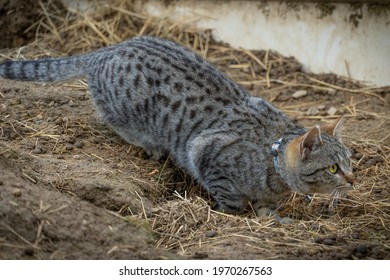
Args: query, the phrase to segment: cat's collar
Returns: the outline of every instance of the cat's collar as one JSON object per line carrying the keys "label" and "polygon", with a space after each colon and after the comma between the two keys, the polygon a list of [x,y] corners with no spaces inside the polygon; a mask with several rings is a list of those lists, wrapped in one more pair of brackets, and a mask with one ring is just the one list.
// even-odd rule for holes
{"label": "cat's collar", "polygon": [[274,166],[276,174],[280,175],[279,171],[279,167],[278,156],[280,149],[280,148],[282,141],[283,138],[281,138],[278,140],[273,142],[272,146],[271,147],[271,153],[274,157],[273,158]]}

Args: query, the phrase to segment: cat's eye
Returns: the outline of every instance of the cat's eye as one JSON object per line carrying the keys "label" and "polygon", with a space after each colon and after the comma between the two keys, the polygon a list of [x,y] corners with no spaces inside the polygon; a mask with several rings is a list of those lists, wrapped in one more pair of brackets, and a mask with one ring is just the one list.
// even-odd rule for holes
{"label": "cat's eye", "polygon": [[332,164],[334,165],[329,166],[329,171],[333,174],[335,174],[336,173],[338,169],[338,165],[336,164]]}

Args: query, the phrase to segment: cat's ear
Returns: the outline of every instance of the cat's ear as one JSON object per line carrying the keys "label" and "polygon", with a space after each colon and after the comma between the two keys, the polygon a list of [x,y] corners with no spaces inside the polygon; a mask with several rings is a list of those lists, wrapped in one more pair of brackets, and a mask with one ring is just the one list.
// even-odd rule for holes
{"label": "cat's ear", "polygon": [[329,123],[327,123],[320,125],[320,128],[321,132],[327,133],[329,135],[341,140],[341,131],[343,120],[343,115],[342,115],[334,121]]}
{"label": "cat's ear", "polygon": [[313,149],[318,145],[322,143],[321,135],[321,131],[319,126],[314,126],[314,127],[301,137],[299,144],[299,152],[301,156],[301,159],[306,159]]}
{"label": "cat's ear", "polygon": [[286,149],[285,154],[286,167],[290,169],[294,169],[298,165],[300,161],[305,160],[309,155],[316,147],[322,143],[321,132],[319,126],[315,126],[304,134],[292,140],[288,145]]}

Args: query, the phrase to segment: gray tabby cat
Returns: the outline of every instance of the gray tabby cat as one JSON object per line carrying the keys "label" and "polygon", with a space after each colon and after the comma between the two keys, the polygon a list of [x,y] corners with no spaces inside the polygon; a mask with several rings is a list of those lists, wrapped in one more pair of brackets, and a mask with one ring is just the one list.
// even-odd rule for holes
{"label": "gray tabby cat", "polygon": [[190,173],[216,200],[216,209],[228,213],[240,213],[250,201],[258,215],[269,215],[274,210],[275,204],[285,192],[292,191],[304,194],[319,193],[337,194],[350,188],[354,182],[349,151],[341,141],[339,133],[341,118],[332,123],[314,127],[308,130],[293,123],[286,115],[261,98],[254,97],[194,52],[173,42],[151,37],[137,37],[119,44],[79,56],[31,61],[8,61],[0,64],[0,76],[4,78],[29,81],[52,82],[83,76],[87,78],[92,99],[101,118],[128,143],[144,148],[147,154],[157,159],[169,152],[176,163]]}

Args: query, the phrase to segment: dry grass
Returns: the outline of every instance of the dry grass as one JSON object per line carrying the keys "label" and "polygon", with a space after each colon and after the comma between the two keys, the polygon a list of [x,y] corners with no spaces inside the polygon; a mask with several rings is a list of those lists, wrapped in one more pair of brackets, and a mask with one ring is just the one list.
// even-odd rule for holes
{"label": "dry grass", "polygon": [[[300,108],[320,105],[323,101],[317,100],[322,96],[332,105],[331,96],[340,95],[351,101],[341,109],[347,118],[354,120],[375,120],[379,132],[371,137],[360,138],[363,134],[350,131],[347,139],[355,153],[353,162],[358,183],[353,191],[339,201],[336,208],[330,207],[329,197],[317,195],[308,203],[301,195],[293,194],[282,202],[280,212],[295,219],[294,224],[280,225],[272,219],[257,219],[250,209],[243,216],[230,216],[210,210],[211,201],[205,193],[181,171],[163,164],[156,169],[144,168],[144,174],[156,177],[156,185],[161,189],[148,192],[157,206],[153,208],[150,216],[145,209],[138,216],[147,221],[159,236],[156,246],[185,255],[194,256],[195,251],[200,258],[203,252],[214,258],[235,257],[292,258],[296,257],[319,258],[325,254],[329,258],[354,258],[356,254],[354,245],[365,244],[371,248],[385,248],[387,255],[381,256],[389,259],[390,241],[390,170],[389,108],[385,96],[390,92],[389,88],[366,87],[358,83],[332,75],[311,75],[302,72],[300,64],[292,58],[286,58],[271,51],[253,51],[234,49],[213,41],[209,31],[196,29],[185,24],[172,23],[163,19],[149,18],[134,12],[130,1],[113,1],[110,6],[102,7],[92,15],[83,15],[73,11],[66,11],[52,4],[42,7],[42,18],[30,27],[37,31],[36,41],[26,48],[10,52],[8,57],[38,57],[50,55],[71,54],[87,51],[113,44],[137,35],[151,35],[172,39],[192,48],[229,74],[232,78],[255,94],[275,102],[293,118],[311,124],[310,120],[323,119],[337,117],[324,115],[308,116]],[[304,89],[317,96],[305,103],[291,102],[288,96],[297,89]],[[159,196],[172,190],[176,190],[165,203],[159,203]],[[368,103],[378,104],[382,111],[360,106]],[[233,252],[243,251],[240,255]]]}

